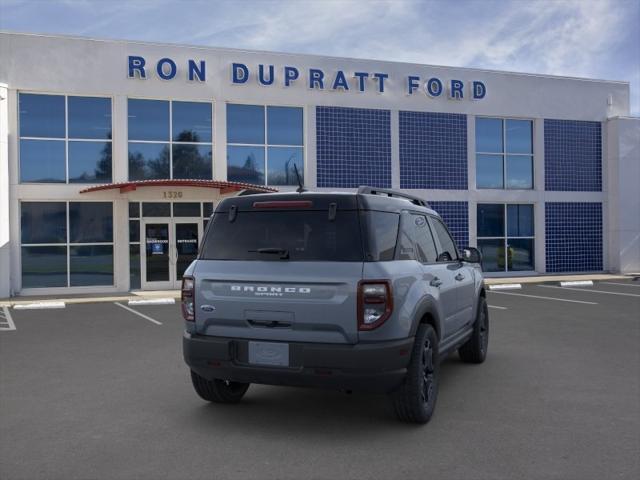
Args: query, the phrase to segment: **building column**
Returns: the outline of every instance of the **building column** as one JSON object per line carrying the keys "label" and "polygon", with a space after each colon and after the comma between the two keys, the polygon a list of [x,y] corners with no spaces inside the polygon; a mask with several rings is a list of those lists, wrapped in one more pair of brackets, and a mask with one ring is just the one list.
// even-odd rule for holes
{"label": "building column", "polygon": [[6,84],[0,84],[0,298],[10,297],[10,229],[9,206],[10,197],[9,180],[8,141],[8,89]]}

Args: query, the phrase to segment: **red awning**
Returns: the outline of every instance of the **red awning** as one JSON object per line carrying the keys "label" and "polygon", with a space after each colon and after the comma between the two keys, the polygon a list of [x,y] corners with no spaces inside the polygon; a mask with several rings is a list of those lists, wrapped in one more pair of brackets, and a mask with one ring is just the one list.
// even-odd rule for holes
{"label": "red awning", "polygon": [[214,180],[190,179],[158,179],[156,180],[147,180],[124,182],[98,185],[87,188],[80,191],[81,194],[106,190],[119,189],[120,193],[124,193],[137,190],[137,188],[158,186],[167,187],[189,187],[210,188],[219,189],[221,194],[223,194],[245,190],[267,193],[278,191],[274,188],[244,183],[230,182]]}

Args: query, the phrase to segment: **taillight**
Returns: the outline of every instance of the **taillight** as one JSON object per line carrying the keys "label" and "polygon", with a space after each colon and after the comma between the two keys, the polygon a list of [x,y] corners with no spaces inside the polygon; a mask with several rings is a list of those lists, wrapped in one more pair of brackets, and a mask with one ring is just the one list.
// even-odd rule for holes
{"label": "taillight", "polygon": [[372,330],[378,327],[386,321],[391,315],[393,308],[391,285],[388,280],[369,280],[365,281],[360,281],[358,287],[358,330]]}
{"label": "taillight", "polygon": [[194,301],[194,279],[191,277],[183,277],[182,283],[181,294],[182,313],[185,320],[188,321],[194,321],[195,319],[194,314],[195,310]]}

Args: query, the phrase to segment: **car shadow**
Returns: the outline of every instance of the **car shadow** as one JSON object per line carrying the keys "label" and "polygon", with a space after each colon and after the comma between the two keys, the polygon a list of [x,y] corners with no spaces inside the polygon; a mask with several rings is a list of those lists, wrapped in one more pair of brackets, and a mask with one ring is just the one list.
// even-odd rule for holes
{"label": "car shadow", "polygon": [[[184,420],[191,421],[198,428],[229,430],[240,429],[244,432],[264,436],[274,435],[278,437],[285,435],[296,436],[312,432],[318,440],[325,436],[327,440],[339,434],[341,439],[360,438],[365,435],[387,430],[406,431],[413,431],[416,426],[399,422],[395,418],[392,405],[386,395],[359,393],[348,394],[344,392],[311,388],[283,387],[252,385],[243,400],[238,405],[225,405],[205,403],[189,411],[189,418]],[[473,375],[468,366],[460,361],[457,356],[452,356],[442,361],[441,368],[440,399],[455,381],[464,381],[465,375]],[[439,404],[432,422],[436,421],[446,406]]]}

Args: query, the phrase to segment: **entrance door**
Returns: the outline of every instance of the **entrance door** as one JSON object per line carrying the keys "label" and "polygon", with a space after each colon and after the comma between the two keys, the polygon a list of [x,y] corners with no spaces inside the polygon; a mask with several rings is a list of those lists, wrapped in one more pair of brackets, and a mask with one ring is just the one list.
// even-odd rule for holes
{"label": "entrance door", "polygon": [[148,290],[179,289],[184,272],[191,262],[196,258],[201,236],[201,220],[196,218],[182,218],[178,219],[164,218],[142,219],[143,226],[142,230],[144,250],[141,272],[142,288]]}
{"label": "entrance door", "polygon": [[181,283],[184,272],[191,263],[197,256],[201,235],[201,228],[202,222],[198,219],[184,219],[174,219],[173,232],[175,251],[174,288],[181,288]]}

